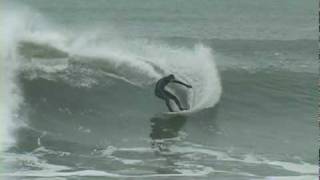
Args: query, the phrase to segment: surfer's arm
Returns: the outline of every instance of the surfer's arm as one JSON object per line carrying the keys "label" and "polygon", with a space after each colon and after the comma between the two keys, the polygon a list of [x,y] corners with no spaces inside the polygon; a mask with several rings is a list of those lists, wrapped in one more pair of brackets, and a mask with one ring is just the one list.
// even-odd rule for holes
{"label": "surfer's arm", "polygon": [[184,83],[180,81],[176,80],[171,81],[174,83],[177,83],[185,86],[189,88],[192,88],[192,86]]}

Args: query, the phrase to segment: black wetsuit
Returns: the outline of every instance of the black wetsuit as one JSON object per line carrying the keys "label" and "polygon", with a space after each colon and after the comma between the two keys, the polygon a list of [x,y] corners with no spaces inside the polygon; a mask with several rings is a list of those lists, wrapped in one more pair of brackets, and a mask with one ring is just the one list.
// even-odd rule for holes
{"label": "black wetsuit", "polygon": [[180,81],[176,80],[175,79],[173,75],[169,75],[169,76],[164,77],[159,80],[156,84],[155,89],[155,95],[160,98],[164,100],[165,100],[167,106],[170,111],[173,112],[173,110],[171,106],[170,105],[170,99],[171,99],[176,103],[180,110],[184,110],[184,108],[182,108],[181,104],[176,96],[174,95],[170,92],[165,89],[165,88],[170,82],[177,83],[178,83],[185,86],[189,88],[193,87],[191,86],[186,84]]}

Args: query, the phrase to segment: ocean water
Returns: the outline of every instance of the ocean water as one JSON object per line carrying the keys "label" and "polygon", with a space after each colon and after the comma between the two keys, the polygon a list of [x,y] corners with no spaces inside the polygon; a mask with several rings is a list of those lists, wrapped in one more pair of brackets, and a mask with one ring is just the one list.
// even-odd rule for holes
{"label": "ocean water", "polygon": [[[99,0],[91,1],[83,0],[55,1],[33,0],[1,0],[1,55],[0,98],[1,130],[0,179],[11,180],[33,179],[37,180],[110,179],[164,179],[177,180],[181,179],[256,180],[306,180],[317,179],[317,93],[316,89],[318,72],[317,49],[317,2],[309,0],[245,0],[241,1],[233,0],[223,1],[219,0],[162,0]],[[170,73],[176,74],[177,78],[192,85],[192,90],[170,85],[171,89],[192,112],[180,115],[167,115],[165,103],[154,96],[154,85],[158,79]]]}

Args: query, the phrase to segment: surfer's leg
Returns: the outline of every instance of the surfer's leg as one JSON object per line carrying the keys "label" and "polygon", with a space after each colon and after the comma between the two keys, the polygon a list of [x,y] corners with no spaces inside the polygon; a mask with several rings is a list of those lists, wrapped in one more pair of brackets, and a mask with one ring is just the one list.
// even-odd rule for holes
{"label": "surfer's leg", "polygon": [[166,104],[166,105],[171,113],[172,111],[173,113],[173,110],[171,106],[170,105],[170,100],[168,96],[166,95],[165,91],[156,90],[155,95],[159,98],[164,100]]}
{"label": "surfer's leg", "polygon": [[180,110],[185,110],[181,105],[181,104],[176,96],[175,96],[169,92],[167,91],[165,91],[167,97],[173,100],[174,100],[175,104],[176,103]]}
{"label": "surfer's leg", "polygon": [[170,100],[167,98],[164,99],[168,108],[170,112],[173,112],[173,110],[171,106],[170,105]]}

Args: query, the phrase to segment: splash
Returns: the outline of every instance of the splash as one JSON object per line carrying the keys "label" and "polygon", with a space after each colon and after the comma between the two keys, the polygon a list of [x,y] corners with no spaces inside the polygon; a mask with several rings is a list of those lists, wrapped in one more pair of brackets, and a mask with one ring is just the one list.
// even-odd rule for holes
{"label": "splash", "polygon": [[2,11],[1,22],[3,24],[7,24],[0,30],[1,36],[1,53],[0,88],[0,97],[1,101],[0,103],[1,125],[1,139],[2,149],[7,147],[14,142],[12,137],[11,132],[15,126],[14,121],[18,118],[17,112],[22,99],[17,82],[17,72],[19,67],[19,63],[17,59],[16,49],[16,45],[19,37],[19,31],[22,30],[21,21],[15,16],[7,16],[8,14]]}
{"label": "splash", "polygon": [[21,57],[18,51],[19,43],[35,30],[35,24],[40,24],[39,14],[35,13],[31,13],[32,11],[25,7],[23,8],[13,4],[9,4],[6,1],[5,6],[1,6],[2,8],[6,7],[6,9],[1,9],[1,24],[5,25],[0,31],[1,36],[0,40],[1,44],[0,51],[1,55],[0,74],[0,96],[1,100],[0,104],[1,124],[1,147],[5,149],[13,143],[14,143],[14,139],[12,133],[16,128],[22,125],[22,121],[19,121],[20,118],[18,113],[19,107],[23,101],[23,96],[20,90],[18,80],[18,76],[21,69]]}
{"label": "splash", "polygon": [[112,72],[117,75],[136,85],[145,86],[153,84],[162,77],[170,74],[174,74],[179,79],[192,85],[193,89],[179,89],[178,87],[172,88],[172,91],[179,90],[181,91],[178,93],[185,93],[189,103],[190,109],[194,110],[198,110],[214,106],[219,100],[222,90],[219,76],[211,49],[201,44],[197,44],[194,48],[190,49],[177,47],[173,47],[145,40],[127,40],[119,39],[96,45],[90,47],[90,43],[86,43],[82,46],[69,50],[70,54],[77,56],[78,61],[85,62],[100,68],[104,67],[108,72]]}

